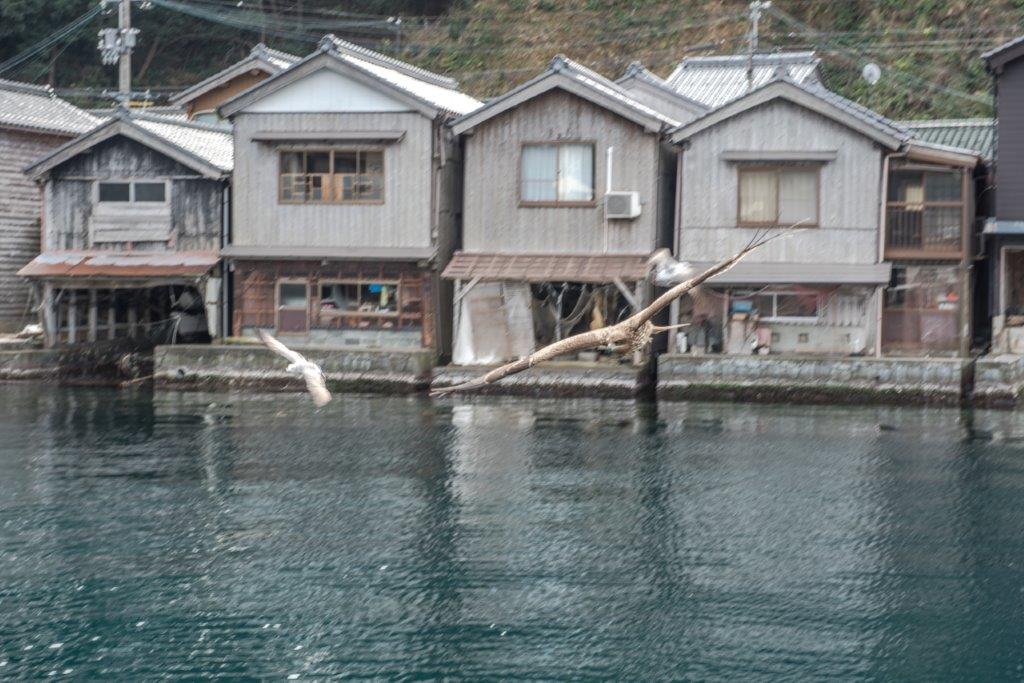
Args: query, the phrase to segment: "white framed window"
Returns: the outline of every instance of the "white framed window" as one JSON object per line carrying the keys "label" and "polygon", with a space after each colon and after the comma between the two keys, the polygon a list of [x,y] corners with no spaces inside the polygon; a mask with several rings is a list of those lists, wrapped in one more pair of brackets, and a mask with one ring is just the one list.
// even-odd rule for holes
{"label": "white framed window", "polygon": [[574,205],[590,205],[595,199],[594,178],[594,144],[582,142],[559,142],[555,143],[524,144],[521,149],[520,174],[520,203],[527,206]]}
{"label": "white framed window", "polygon": [[168,199],[167,182],[163,180],[109,180],[111,181],[97,181],[97,202],[105,204],[114,204],[151,206],[167,204]]}

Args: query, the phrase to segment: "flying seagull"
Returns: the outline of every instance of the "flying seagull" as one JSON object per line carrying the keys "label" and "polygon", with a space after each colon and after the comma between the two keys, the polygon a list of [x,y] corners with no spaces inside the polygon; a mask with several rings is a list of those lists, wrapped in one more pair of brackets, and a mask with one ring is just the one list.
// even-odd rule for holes
{"label": "flying seagull", "polygon": [[[466,382],[447,387],[440,387],[431,391],[430,395],[436,397],[458,392],[471,391],[497,382],[504,378],[524,371],[542,362],[567,354],[609,345],[619,347],[626,351],[637,351],[642,349],[650,342],[653,335],[676,328],[683,325],[663,326],[654,325],[651,320],[674,300],[696,288],[708,280],[730,269],[750,252],[777,238],[793,234],[795,228],[806,221],[801,222],[773,234],[768,230],[757,230],[743,249],[709,268],[703,272],[675,285],[655,299],[651,304],[619,323],[577,334],[548,345],[527,356],[499,367]],[[652,259],[651,265],[656,271],[673,270],[680,274],[689,267],[685,264],[672,264],[664,252],[659,251]]]}
{"label": "flying seagull", "polygon": [[320,408],[331,401],[332,397],[326,386],[325,376],[319,365],[308,360],[300,354],[290,349],[278,340],[262,330],[258,330],[258,334],[262,342],[271,350],[290,362],[285,371],[295,376],[304,379],[307,389],[311,395],[315,405]]}

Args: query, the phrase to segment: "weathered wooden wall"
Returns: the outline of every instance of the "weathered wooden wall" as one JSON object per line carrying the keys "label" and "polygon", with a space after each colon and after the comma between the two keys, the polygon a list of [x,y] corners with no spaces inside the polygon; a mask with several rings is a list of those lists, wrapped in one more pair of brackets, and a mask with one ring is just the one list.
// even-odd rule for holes
{"label": "weathered wooden wall", "polygon": [[189,118],[193,117],[198,113],[213,110],[236,95],[247,89],[268,78],[268,73],[255,69],[233,79],[224,85],[201,95],[187,104],[186,109]]}
{"label": "weathered wooden wall", "polygon": [[24,168],[64,142],[67,138],[0,128],[0,331],[11,331],[35,320],[35,313],[26,313],[30,289],[27,282],[15,274],[38,254],[40,245],[41,196],[38,186],[22,172]]}
{"label": "weathered wooden wall", "polygon": [[[649,253],[657,242],[659,138],[613,113],[563,91],[553,91],[525,103],[480,125],[464,138],[464,199],[463,250],[479,252],[601,254],[605,251],[606,231],[602,201],[606,184],[606,147],[614,146],[613,190],[640,192],[642,213],[637,219],[608,221],[607,230],[607,253]],[[520,144],[560,140],[591,141],[595,146],[595,205],[583,207],[519,207]]]}
{"label": "weathered wooden wall", "polygon": [[997,90],[998,96],[998,112],[996,136],[996,155],[998,163],[996,167],[996,217],[1000,220],[1024,220],[1024,60],[1016,59],[1005,64],[1002,71],[998,76]]}
{"label": "weathered wooden wall", "polygon": [[[215,250],[220,246],[223,182],[200,177],[195,171],[130,139],[115,137],[53,169],[47,185],[47,215],[45,237],[47,249],[123,249],[132,237],[132,249],[165,250]],[[114,221],[105,206],[102,217],[95,212],[96,181],[118,179],[145,180],[169,180],[169,206],[163,209],[141,208],[134,217],[127,207],[118,217],[125,228],[116,232],[126,241],[111,241]],[[166,229],[167,241],[149,241],[159,232],[161,221]],[[93,239],[93,231],[101,227],[109,233],[102,241]]]}
{"label": "weathered wooden wall", "polygon": [[[433,122],[420,114],[409,112],[384,113],[241,113],[235,117],[235,182],[233,190],[233,244],[242,246],[401,247],[428,247],[432,245],[432,214],[436,206],[432,200]],[[341,143],[269,143],[250,140],[254,133],[266,131],[285,132],[331,131],[335,133],[346,131],[402,131],[406,134],[400,141],[383,145],[385,182],[384,201],[380,204],[280,203],[278,199],[278,157],[281,149],[340,147],[350,148],[356,145]]]}
{"label": "weathered wooden wall", "polygon": [[750,261],[806,263],[878,263],[880,188],[883,150],[873,141],[827,118],[786,101],[775,101],[754,109],[695,135],[681,157],[681,219],[677,237],[677,253],[683,258],[695,261],[715,261],[736,252],[750,240],[753,229],[737,227],[738,163],[721,158],[726,151],[836,151],[837,158],[822,165],[820,179],[820,227],[808,229],[790,238],[775,241],[747,257]]}

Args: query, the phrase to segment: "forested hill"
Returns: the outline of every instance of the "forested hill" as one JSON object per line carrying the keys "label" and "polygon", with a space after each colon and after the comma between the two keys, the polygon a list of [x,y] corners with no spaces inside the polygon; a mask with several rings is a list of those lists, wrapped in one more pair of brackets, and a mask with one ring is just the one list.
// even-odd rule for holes
{"label": "forested hill", "polygon": [[[668,2],[605,0],[425,0],[340,2],[324,0],[149,0],[147,9],[133,2],[133,22],[141,31],[133,67],[135,87],[163,95],[202,78],[243,56],[256,41],[301,55],[311,51],[320,36],[328,32],[458,78],[468,92],[480,97],[492,96],[536,74],[556,53],[563,53],[612,77],[618,76],[632,60],[639,60],[663,77],[682,56],[744,51],[749,25],[746,0],[675,0]],[[1016,0],[776,0],[760,23],[760,51],[814,49],[823,57],[827,85],[894,118],[979,116],[990,114],[990,83],[979,58],[980,53],[1024,31],[1024,4]],[[115,84],[115,68],[102,65],[95,47],[97,30],[116,25],[116,10],[92,15],[97,0],[5,0],[0,3],[0,78],[50,83],[69,98],[83,104],[97,104],[100,91]],[[882,79],[872,87],[859,74],[868,61],[881,66]],[[13,66],[10,59],[43,42],[37,54]]]}

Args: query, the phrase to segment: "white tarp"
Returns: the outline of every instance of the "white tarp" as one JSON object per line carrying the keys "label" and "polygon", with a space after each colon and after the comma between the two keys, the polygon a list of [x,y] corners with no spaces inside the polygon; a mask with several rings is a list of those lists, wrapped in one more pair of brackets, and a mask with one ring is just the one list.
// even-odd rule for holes
{"label": "white tarp", "polygon": [[491,364],[527,355],[534,350],[534,330],[530,286],[524,282],[499,282],[495,283],[479,283],[464,296],[460,302],[459,323],[454,342],[453,363],[457,365]]}

